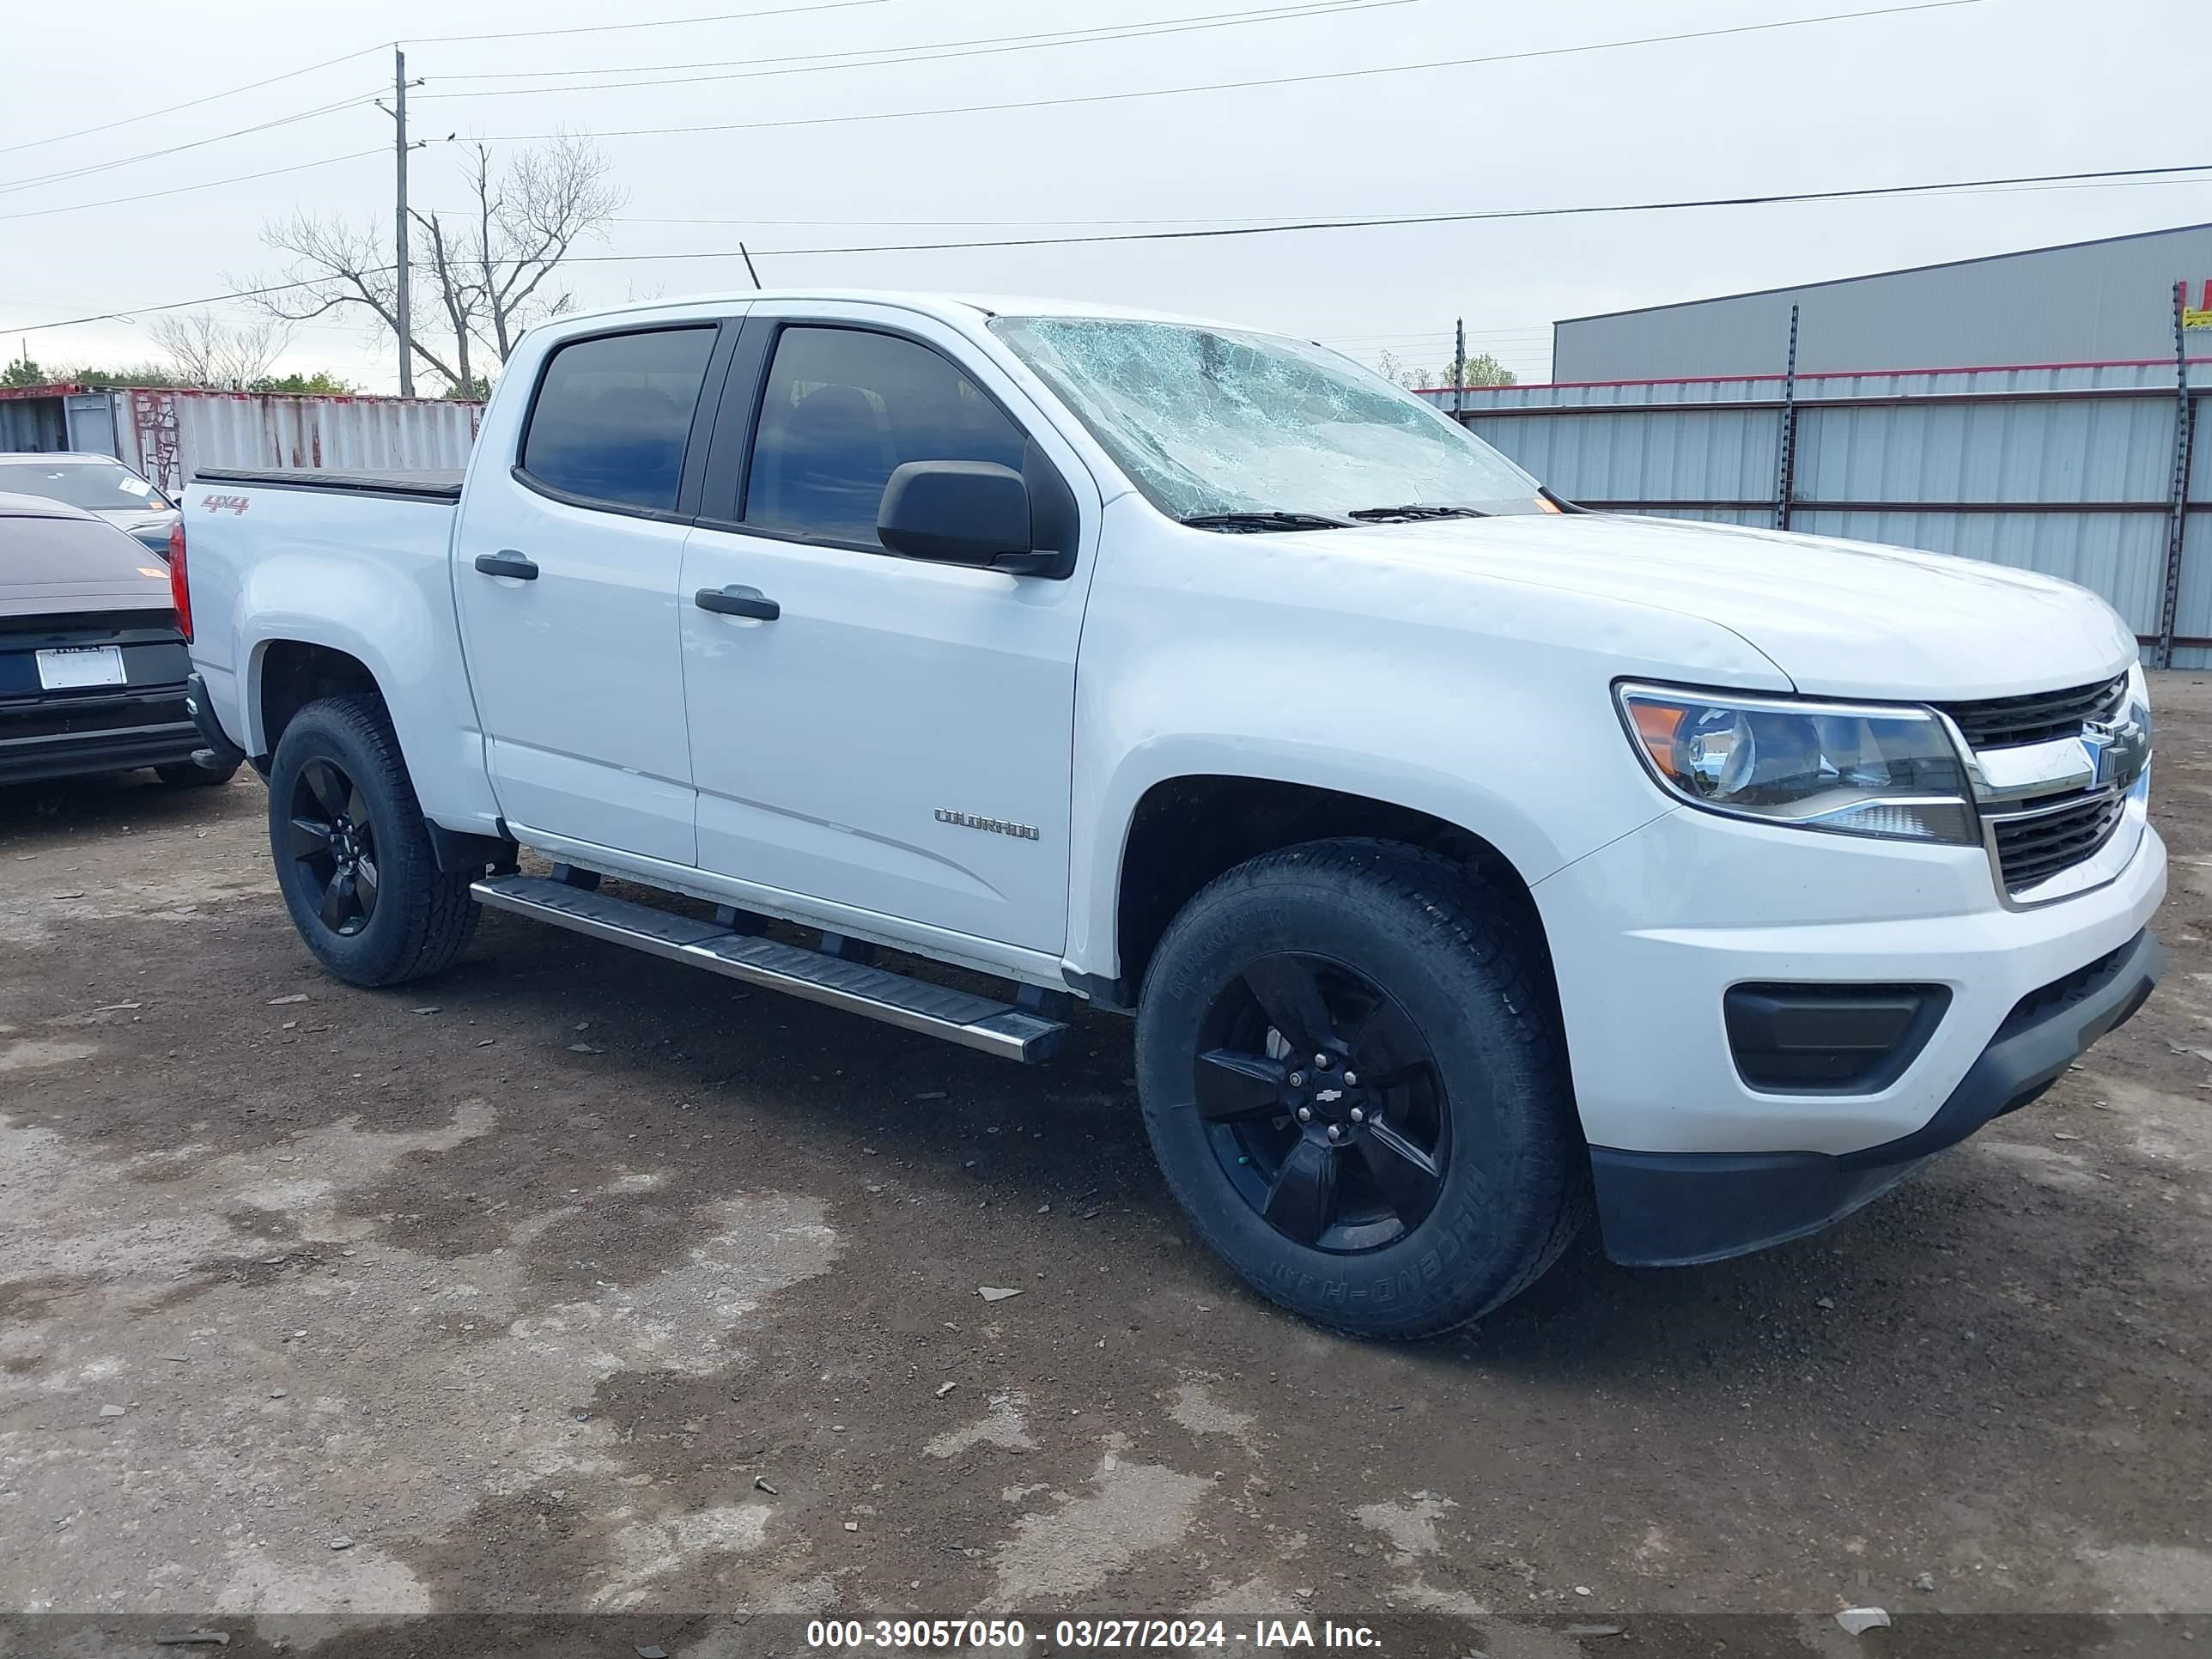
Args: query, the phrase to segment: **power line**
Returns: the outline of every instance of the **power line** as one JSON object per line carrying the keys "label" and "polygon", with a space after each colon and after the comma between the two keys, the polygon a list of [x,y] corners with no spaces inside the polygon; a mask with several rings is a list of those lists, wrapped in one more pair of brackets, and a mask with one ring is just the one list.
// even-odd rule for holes
{"label": "power line", "polygon": [[444,44],[490,40],[510,41],[527,39],[685,26],[837,10],[862,6],[891,3],[893,0],[823,0],[820,3],[752,11],[727,13],[668,19],[544,29],[512,30],[428,37],[415,36],[400,44],[411,45]]}
{"label": "power line", "polygon": [[787,54],[777,57],[751,57],[745,59],[623,66],[599,66],[583,70],[471,72],[437,76],[441,82],[492,80],[545,80],[611,74],[641,74],[817,62],[834,58],[856,58],[1007,42],[1054,40],[1062,37],[1186,24],[1195,25],[1221,19],[1322,15],[1357,3],[1355,0],[1307,0],[1306,3],[1283,4],[1261,10],[1213,14],[1127,23],[907,46]]}
{"label": "power line", "polygon": [[[1271,222],[1282,217],[1281,214],[1219,215],[1189,217],[1153,217],[1090,220],[1030,217],[1020,219],[772,219],[755,217],[672,217],[617,216],[611,223],[769,228],[1000,228],[1049,225],[1092,228]],[[1386,216],[1350,214],[1340,216],[1353,218]]]}
{"label": "power line", "polygon": [[0,146],[0,155],[103,132],[192,108],[310,73],[386,49],[391,43],[386,42],[181,103],[142,112],[66,133]]}
{"label": "power line", "polygon": [[[679,75],[655,80],[629,80],[425,94],[426,98],[457,99],[542,94],[644,87],[660,87],[872,68],[1050,49],[1305,19],[1415,3],[1419,0],[1322,0],[1318,3],[1267,9],[1021,35],[979,38],[908,47],[864,49],[849,52],[797,54],[785,58],[755,60],[751,65],[725,73]],[[720,69],[722,64],[639,66],[637,70],[556,72],[564,76],[691,69]],[[520,78],[503,76],[445,77],[440,79]],[[760,68],[762,63],[796,67]],[[823,62],[823,58],[846,58],[853,61]]]}
{"label": "power line", "polygon": [[82,177],[194,149],[235,137],[289,125],[344,109],[373,103],[375,94],[364,94],[207,137],[106,161],[0,184],[0,193],[8,193]]}
{"label": "power line", "polygon": [[[1263,225],[982,240],[753,250],[757,258],[997,249],[1230,238],[1316,231],[1659,212],[1697,209],[1746,207],[1972,191],[1993,187],[2190,173],[2212,173],[2212,163],[1986,179],[1706,198],[1396,216],[1381,218],[1319,219]],[[735,250],[658,254],[580,256],[570,263],[595,264],[740,257]]]}
{"label": "power line", "polygon": [[65,214],[177,195],[324,167],[369,155],[382,155],[386,152],[380,147],[297,164],[115,198],[0,215],[0,222]]}
{"label": "power line", "polygon": [[[1919,0],[1915,3],[1572,46],[1390,65],[1158,88],[925,109],[795,117],[771,120],[607,131],[592,135],[599,139],[792,128],[1107,103],[1285,85],[1304,84],[1549,58],[1779,31],[1817,25],[1978,6],[1988,0]],[[496,135],[488,142],[525,142],[574,136],[554,132]]]}
{"label": "power line", "polygon": [[[1009,249],[1019,247],[1170,241],[1448,223],[1465,223],[1919,197],[2017,186],[2071,185],[2083,181],[2136,180],[2185,173],[2212,173],[2212,162],[1796,192],[1398,216],[1379,219],[1319,219],[1261,225],[1004,240],[752,250],[755,258]],[[312,278],[187,300],[112,310],[62,321],[0,328],[0,335],[40,331],[315,287],[321,279]],[[741,258],[742,250],[732,249],[662,253],[571,256],[564,264],[586,264]],[[362,274],[387,272],[388,265]]]}

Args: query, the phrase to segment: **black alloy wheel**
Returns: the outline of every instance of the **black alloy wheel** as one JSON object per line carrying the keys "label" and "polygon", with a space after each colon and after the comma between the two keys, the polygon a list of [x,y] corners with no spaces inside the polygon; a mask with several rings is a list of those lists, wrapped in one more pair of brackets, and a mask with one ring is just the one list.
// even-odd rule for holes
{"label": "black alloy wheel", "polygon": [[1182,908],[1150,955],[1137,1009],[1136,1075],[1146,1127],[1163,1173],[1196,1233],[1248,1285],[1273,1301],[1334,1329],[1370,1337],[1410,1340],[1454,1328],[1516,1293],[1553,1263],[1588,1215],[1589,1172],[1539,924],[1516,894],[1441,854],[1378,840],[1348,838],[1303,843],[1257,856],[1216,878]]}
{"label": "black alloy wheel", "polygon": [[1260,957],[1223,989],[1202,1018],[1194,1098],[1213,1151],[1232,1187],[1269,1225],[1297,1244],[1340,1255],[1374,1250],[1397,1242],[1419,1225],[1436,1206],[1449,1167],[1451,1122],[1434,1057],[1403,1006],[1364,975],[1339,961],[1286,951]]}
{"label": "black alloy wheel", "polygon": [[399,984],[445,969],[465,950],[479,915],[470,887],[483,866],[460,861],[444,868],[414,790],[386,708],[373,694],[349,693],[311,701],[285,724],[267,770],[270,846],[287,909],[306,946],[331,973],[350,984],[370,987]]}
{"label": "black alloy wheel", "polygon": [[316,915],[322,926],[342,938],[362,933],[374,915],[380,890],[375,834],[366,797],[343,769],[333,759],[318,757],[302,767],[292,789],[284,854],[294,862],[310,894],[319,893]]}

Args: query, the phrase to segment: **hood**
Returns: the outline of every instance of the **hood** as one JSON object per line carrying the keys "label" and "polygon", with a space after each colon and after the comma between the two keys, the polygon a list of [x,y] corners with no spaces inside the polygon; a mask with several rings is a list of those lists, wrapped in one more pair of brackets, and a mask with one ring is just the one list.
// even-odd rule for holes
{"label": "hood", "polygon": [[2107,604],[2085,589],[2057,579],[1970,559],[1882,545],[1695,521],[1576,514],[1507,516],[1327,532],[1332,544],[1358,543],[1363,553],[1402,563],[1429,563],[1498,580],[1601,596],[1705,619],[1733,631],[1771,660],[1805,694],[1871,698],[1973,699],[2089,684],[2119,673],[2137,657],[2135,635]]}

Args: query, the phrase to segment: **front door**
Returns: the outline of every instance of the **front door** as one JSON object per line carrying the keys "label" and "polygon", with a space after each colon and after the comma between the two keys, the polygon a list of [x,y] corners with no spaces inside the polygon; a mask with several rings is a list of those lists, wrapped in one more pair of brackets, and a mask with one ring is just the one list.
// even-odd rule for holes
{"label": "front door", "polygon": [[474,469],[455,537],[453,579],[473,690],[500,811],[513,826],[685,865],[695,863],[692,788],[678,643],[678,591],[690,503],[680,501],[696,409],[717,352],[718,326],[711,323],[588,335],[556,344],[545,362],[513,467],[480,464]]}
{"label": "front door", "polygon": [[[858,305],[754,310],[733,364],[698,525],[687,544],[681,581],[684,669],[701,867],[783,892],[832,900],[891,919],[1056,954],[1064,944],[1075,663],[1099,508],[1091,477],[1009,380],[947,326]],[[874,529],[886,479],[900,463],[929,459],[1000,462],[1036,479],[1046,467],[1075,495],[1084,542],[1073,575],[1054,580],[921,562],[887,552]],[[702,607],[700,596],[734,594],[756,615]]]}

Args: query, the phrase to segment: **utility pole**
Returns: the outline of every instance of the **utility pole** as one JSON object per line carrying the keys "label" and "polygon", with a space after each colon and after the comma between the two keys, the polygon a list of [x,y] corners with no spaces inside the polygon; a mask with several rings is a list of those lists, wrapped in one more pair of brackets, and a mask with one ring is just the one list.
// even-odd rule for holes
{"label": "utility pole", "polygon": [[1466,345],[1463,316],[1455,321],[1455,351],[1454,374],[1455,389],[1455,416],[1463,422],[1465,404]]}
{"label": "utility pole", "polygon": [[409,148],[407,124],[406,83],[404,51],[395,46],[394,100],[396,175],[395,243],[397,334],[399,362],[398,381],[400,396],[410,398],[414,395],[411,335],[411,301],[410,276],[407,173]]}

